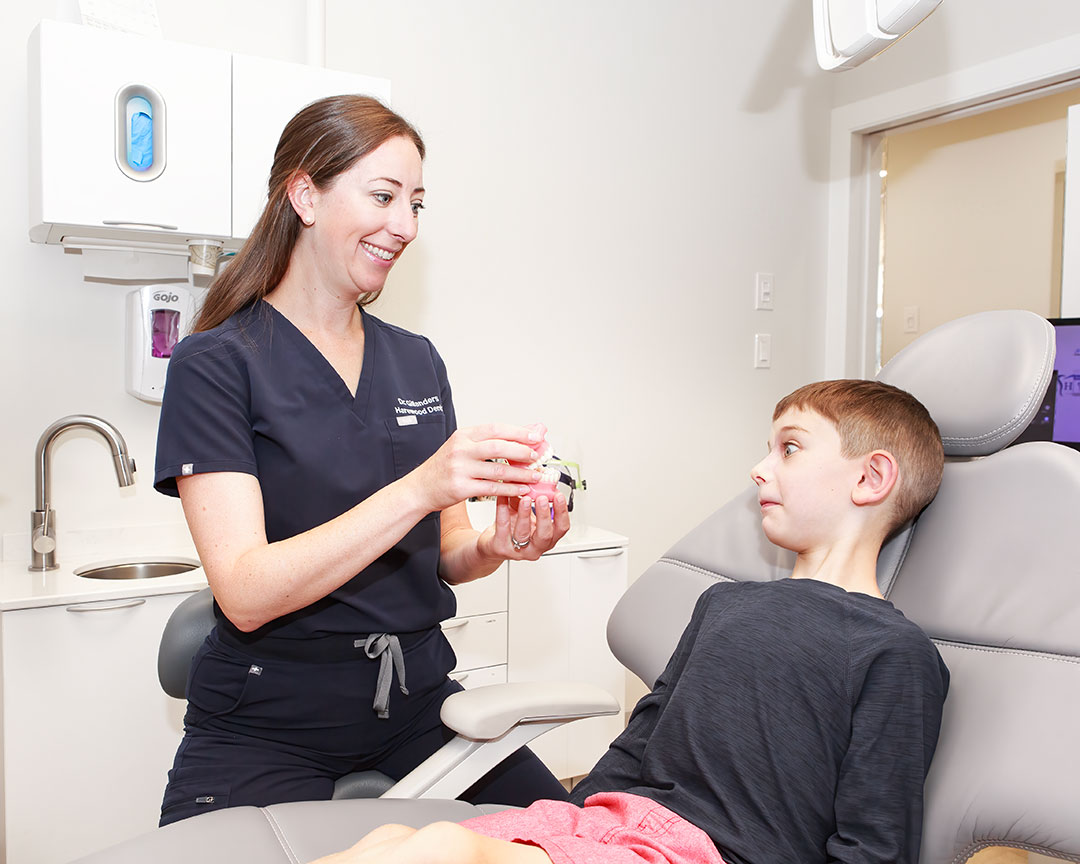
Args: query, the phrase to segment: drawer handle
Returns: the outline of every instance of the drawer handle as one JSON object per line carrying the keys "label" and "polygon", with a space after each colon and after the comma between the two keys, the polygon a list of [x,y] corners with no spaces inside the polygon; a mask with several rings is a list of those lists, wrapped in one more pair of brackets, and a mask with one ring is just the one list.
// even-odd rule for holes
{"label": "drawer handle", "polygon": [[616,557],[623,554],[625,550],[622,548],[612,548],[614,549],[601,550],[589,552],[579,553],[577,557],[584,559],[599,558]]}
{"label": "drawer handle", "polygon": [[451,673],[449,676],[451,679],[459,683],[463,682],[469,677],[470,673],[466,671],[466,672],[455,673]]}
{"label": "drawer handle", "polygon": [[135,607],[140,606],[146,603],[145,598],[134,598],[132,599],[119,601],[109,605],[93,605],[87,604],[70,606],[66,607],[67,612],[80,613],[103,611],[110,611]]}
{"label": "drawer handle", "polygon": [[469,618],[463,618],[451,623],[443,622],[440,624],[441,628],[444,632],[451,630],[458,629],[464,626],[468,623]]}
{"label": "drawer handle", "polygon": [[102,224],[110,226],[133,226],[158,228],[168,230],[178,230],[178,226],[162,223],[125,220],[102,220]]}

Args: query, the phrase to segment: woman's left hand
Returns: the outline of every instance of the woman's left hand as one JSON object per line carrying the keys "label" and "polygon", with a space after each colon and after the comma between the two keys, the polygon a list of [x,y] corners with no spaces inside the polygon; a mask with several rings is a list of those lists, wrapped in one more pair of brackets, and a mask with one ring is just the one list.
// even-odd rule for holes
{"label": "woman's left hand", "polygon": [[556,494],[553,502],[543,495],[534,501],[529,497],[515,498],[497,497],[495,523],[483,531],[478,541],[478,550],[485,556],[513,560],[536,560],[544,553],[550,550],[569,531],[570,521],[566,498],[561,494]]}

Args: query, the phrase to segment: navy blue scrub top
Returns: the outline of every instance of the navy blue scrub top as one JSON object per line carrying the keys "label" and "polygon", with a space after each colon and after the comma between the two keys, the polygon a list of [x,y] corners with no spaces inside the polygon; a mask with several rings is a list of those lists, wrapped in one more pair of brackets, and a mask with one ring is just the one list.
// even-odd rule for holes
{"label": "navy blue scrub top", "polygon": [[[445,366],[430,341],[362,311],[365,340],[363,366],[355,397],[319,351],[287,318],[261,299],[211,330],[183,338],[170,360],[158,431],[155,489],[176,497],[176,476],[209,472],[244,472],[256,476],[261,486],[268,542],[286,539],[333,519],[427,459],[457,428]],[[452,590],[438,578],[440,523],[437,511],[424,517],[403,539],[346,584],[311,606],[283,617],[242,638],[246,642],[265,637],[299,639],[334,634],[405,633],[426,629],[453,615],[456,607]],[[241,635],[219,612],[219,625]]]}

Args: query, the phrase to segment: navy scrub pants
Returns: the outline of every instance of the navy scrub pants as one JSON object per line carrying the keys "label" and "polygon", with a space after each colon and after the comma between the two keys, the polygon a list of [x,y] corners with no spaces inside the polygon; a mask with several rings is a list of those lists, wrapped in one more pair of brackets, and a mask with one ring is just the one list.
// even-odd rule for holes
{"label": "navy scrub pants", "polygon": [[[446,677],[454,663],[453,654],[440,629],[401,636],[409,696],[401,692],[396,674],[390,690],[389,717],[379,718],[372,706],[380,663],[354,651],[335,652],[340,659],[301,660],[251,655],[215,629],[198,651],[192,663],[184,737],[178,749],[163,800],[160,825],[225,807],[330,799],[336,779],[354,771],[376,770],[398,780],[455,735],[438,719],[442,701],[462,686]],[[471,802],[525,806],[542,797],[565,801],[568,793],[534,754],[524,747],[485,776],[460,798]]]}

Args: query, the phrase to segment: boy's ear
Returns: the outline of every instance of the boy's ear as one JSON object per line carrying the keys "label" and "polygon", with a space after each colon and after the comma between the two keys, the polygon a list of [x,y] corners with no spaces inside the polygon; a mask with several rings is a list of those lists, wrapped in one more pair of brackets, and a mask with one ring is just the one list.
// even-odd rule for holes
{"label": "boy's ear", "polygon": [[289,180],[286,187],[289,200],[294,210],[305,225],[312,225],[315,219],[313,198],[317,193],[315,185],[308,174],[298,171]]}
{"label": "boy's ear", "polygon": [[863,471],[852,493],[852,502],[859,506],[877,504],[884,500],[890,493],[898,480],[899,470],[897,461],[892,454],[884,450],[875,450],[863,457]]}

